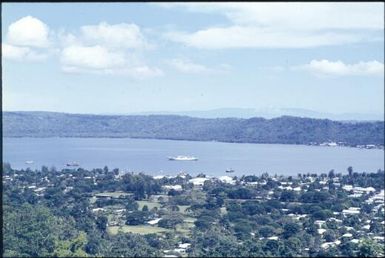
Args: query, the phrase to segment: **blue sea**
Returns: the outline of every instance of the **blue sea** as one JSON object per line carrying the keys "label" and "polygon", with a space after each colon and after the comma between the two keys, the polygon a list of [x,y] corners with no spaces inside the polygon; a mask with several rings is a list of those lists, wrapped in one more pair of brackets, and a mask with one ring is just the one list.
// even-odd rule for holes
{"label": "blue sea", "polygon": [[[355,172],[375,172],[379,169],[384,169],[384,150],[374,149],[362,149],[346,147],[309,146],[301,145],[225,143],[217,142],[182,141],[166,140],[118,138],[3,138],[3,161],[10,163],[13,168],[26,168],[37,169],[44,165],[50,167],[54,166],[58,169],[65,168],[68,162],[77,162],[82,167],[87,169],[109,167],[110,169],[117,168],[123,171],[142,172],[152,175],[174,175],[182,171],[194,175],[201,173],[212,176],[231,175],[259,175],[266,172],[272,175],[296,175],[300,173],[328,173],[332,168],[337,172],[346,173],[347,167],[352,166]],[[168,156],[186,155],[198,157],[198,161],[169,161]],[[234,173],[229,174],[224,171],[234,169]],[[33,164],[26,164],[26,161],[33,161]]]}

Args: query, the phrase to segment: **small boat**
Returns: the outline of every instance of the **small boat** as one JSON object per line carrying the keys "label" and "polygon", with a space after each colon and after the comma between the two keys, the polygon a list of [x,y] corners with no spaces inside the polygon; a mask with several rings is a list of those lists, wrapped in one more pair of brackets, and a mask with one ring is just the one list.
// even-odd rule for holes
{"label": "small boat", "polygon": [[73,166],[76,167],[80,165],[76,162],[70,162],[72,163],[68,163],[65,165],[69,167]]}
{"label": "small boat", "polygon": [[233,173],[235,171],[232,169],[228,169],[224,172],[229,173]]}
{"label": "small boat", "polygon": [[191,156],[186,156],[178,155],[180,156],[172,157],[168,157],[169,160],[176,161],[197,161],[198,159],[198,158]]}
{"label": "small boat", "polygon": [[25,164],[33,164],[35,162],[31,160],[27,160],[29,161],[25,161]]}

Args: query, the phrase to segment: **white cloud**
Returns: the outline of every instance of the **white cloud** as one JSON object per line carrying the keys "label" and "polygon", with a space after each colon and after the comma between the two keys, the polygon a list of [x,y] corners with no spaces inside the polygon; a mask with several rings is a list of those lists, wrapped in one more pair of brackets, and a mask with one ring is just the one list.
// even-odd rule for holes
{"label": "white cloud", "polygon": [[41,61],[46,60],[49,56],[55,52],[55,50],[50,48],[52,44],[49,37],[50,33],[49,27],[39,19],[31,16],[26,16],[10,24],[8,28],[5,41],[2,45],[2,50],[3,58],[20,62],[25,61]]}
{"label": "white cloud", "polygon": [[67,47],[73,45],[82,45],[82,43],[80,39],[73,34],[71,33],[66,32],[63,30],[59,30],[61,31],[57,32],[58,43],[63,47]]}
{"label": "white cloud", "polygon": [[157,67],[152,68],[146,65],[139,65],[129,61],[126,53],[119,51],[115,51],[99,45],[90,47],[74,45],[63,49],[61,55],[62,71],[69,73],[89,73],[94,74],[117,75],[125,75],[140,79],[159,76],[163,75],[163,72]]}
{"label": "white cloud", "polygon": [[193,12],[218,13],[225,15],[230,20],[237,24],[250,25],[257,25],[263,27],[269,26],[282,27],[294,29],[308,29],[312,30],[329,29],[380,29],[384,28],[383,18],[384,12],[384,3],[308,3],[304,2],[300,3],[289,2],[285,3],[255,3],[182,3],[166,4],[166,6],[173,7],[182,7]]}
{"label": "white cloud", "polygon": [[13,45],[19,46],[23,46],[44,48],[50,46],[49,35],[49,27],[44,23],[40,20],[31,16],[27,16],[22,18],[11,24],[8,28],[7,37],[6,35],[7,42]]}
{"label": "white cloud", "polygon": [[169,39],[194,47],[214,49],[219,48],[267,47],[278,48],[312,47],[334,45],[376,40],[383,37],[383,31],[384,3],[378,3],[166,3],[157,5],[169,8],[183,8],[193,12],[199,12],[221,14],[227,17],[230,24],[223,26],[214,26],[203,28],[194,32],[172,32],[167,34]]}
{"label": "white cloud", "polygon": [[63,71],[69,73],[84,73],[114,75],[123,75],[141,79],[163,75],[163,71],[156,67],[151,67],[145,64],[143,58],[139,58],[141,50],[147,50],[152,47],[146,40],[142,34],[138,25],[123,23],[110,25],[104,21],[96,25],[89,25],[80,27],[79,33],[67,33],[62,31],[58,34],[63,49],[61,53],[61,62]]}
{"label": "white cloud", "polygon": [[125,75],[140,79],[163,75],[163,71],[156,67],[151,67],[143,63],[143,58],[139,58],[139,51],[150,49],[154,47],[148,43],[141,31],[140,27],[135,24],[122,23],[118,24],[109,24],[104,22],[94,25],[80,26],[78,33],[69,33],[64,30],[54,31],[50,30],[46,24],[37,18],[30,16],[26,16],[12,23],[8,28],[6,40],[2,45],[3,58],[18,61],[41,61],[52,55],[59,58],[62,67],[62,71],[69,73],[83,73],[102,74]]}
{"label": "white cloud", "polygon": [[2,45],[2,54],[3,58],[12,60],[21,61],[25,60],[30,61],[40,61],[45,60],[48,56],[47,54],[41,53],[38,52],[28,47],[20,47],[14,46],[4,43]]}
{"label": "white cloud", "polygon": [[221,68],[216,69],[214,68],[210,68],[204,65],[200,64],[193,63],[192,61],[185,59],[170,59],[172,60],[167,60],[166,63],[171,66],[178,71],[183,73],[192,74],[210,74],[222,72],[228,69],[228,66],[222,65]]}
{"label": "white cloud", "polygon": [[145,65],[141,66],[125,67],[116,68],[94,69],[87,68],[76,66],[63,66],[61,71],[68,73],[77,73],[81,74],[86,73],[90,74],[109,75],[115,75],[128,76],[137,79],[145,79],[155,77],[163,76],[164,74],[162,70],[156,67],[151,67]]}
{"label": "white cloud", "polygon": [[318,76],[384,76],[384,64],[375,60],[366,62],[360,62],[353,64],[346,64],[341,61],[317,60],[313,60],[308,64],[303,66],[295,67],[293,69],[300,69],[309,71],[313,73]]}
{"label": "white cloud", "polygon": [[80,67],[91,69],[104,69],[109,68],[120,67],[124,66],[126,62],[122,53],[117,52],[113,52],[102,46],[97,45],[92,47],[78,46],[71,46],[67,47],[62,50],[61,61],[65,66],[69,66]]}
{"label": "white cloud", "polygon": [[23,58],[29,53],[30,49],[26,47],[17,47],[7,44],[2,44],[2,53],[3,57],[9,59],[20,60]]}
{"label": "white cloud", "polygon": [[97,25],[90,25],[81,27],[82,36],[86,42],[102,44],[109,47],[114,48],[145,48],[150,46],[146,41],[139,28],[136,24],[131,24],[123,23],[111,25],[105,22],[102,22]]}
{"label": "white cloud", "polygon": [[346,33],[336,33],[328,32],[313,34],[298,31],[294,32],[282,31],[274,30],[270,28],[266,29],[254,27],[235,26],[221,28],[215,27],[202,30],[190,34],[175,32],[167,34],[168,38],[185,44],[189,46],[200,48],[211,49],[240,48],[301,48],[323,46],[344,44],[353,42],[357,42],[363,39],[359,35]]}

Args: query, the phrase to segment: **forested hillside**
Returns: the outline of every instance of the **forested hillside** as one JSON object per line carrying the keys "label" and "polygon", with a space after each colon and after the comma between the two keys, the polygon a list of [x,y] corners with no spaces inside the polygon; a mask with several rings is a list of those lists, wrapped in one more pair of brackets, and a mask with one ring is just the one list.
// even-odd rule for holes
{"label": "forested hillside", "polygon": [[182,140],[218,141],[231,142],[268,143],[300,144],[319,143],[330,141],[342,142],[348,145],[371,144],[384,145],[384,122],[372,122],[346,123],[322,119],[314,119],[285,116],[273,119],[255,118],[246,119],[232,118],[205,119],[184,116],[166,115],[128,116],[114,115],[116,116],[56,113],[52,112],[3,112],[3,136],[8,137],[123,137],[169,139]]}

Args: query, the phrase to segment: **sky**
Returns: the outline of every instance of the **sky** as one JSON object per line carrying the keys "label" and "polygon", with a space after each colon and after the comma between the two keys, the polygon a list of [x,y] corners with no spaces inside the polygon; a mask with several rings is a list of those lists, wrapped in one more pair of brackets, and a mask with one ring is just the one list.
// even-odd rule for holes
{"label": "sky", "polygon": [[48,111],[101,114],[158,111],[206,110],[220,108],[299,108],[331,113],[384,113],[384,3],[225,3],[2,3],[2,77],[3,111]]}

